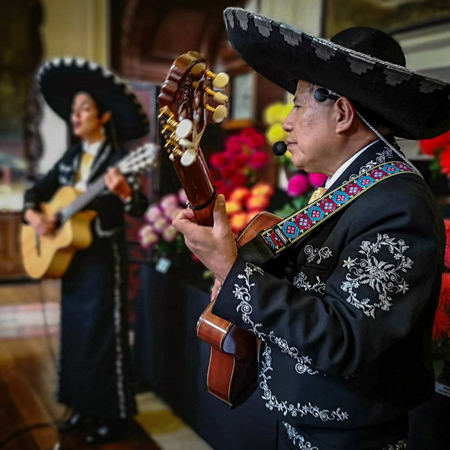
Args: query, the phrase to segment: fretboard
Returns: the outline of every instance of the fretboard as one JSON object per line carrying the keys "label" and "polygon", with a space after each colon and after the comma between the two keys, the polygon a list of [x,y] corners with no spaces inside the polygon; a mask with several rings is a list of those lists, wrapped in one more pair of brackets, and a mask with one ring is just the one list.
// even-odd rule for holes
{"label": "fretboard", "polygon": [[80,211],[105,189],[106,185],[103,176],[102,176],[94,182],[88,185],[86,191],[73,202],[68,206],[60,211],[61,217],[61,221],[63,223],[72,217]]}

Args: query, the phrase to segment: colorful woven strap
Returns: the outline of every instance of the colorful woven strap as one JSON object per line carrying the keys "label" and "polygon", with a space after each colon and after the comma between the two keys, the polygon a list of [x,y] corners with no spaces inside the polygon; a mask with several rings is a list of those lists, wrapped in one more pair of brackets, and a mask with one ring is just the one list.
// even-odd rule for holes
{"label": "colorful woven strap", "polygon": [[331,216],[350,203],[376,184],[393,176],[403,173],[411,173],[418,175],[411,166],[404,162],[394,161],[393,162],[385,163],[378,165],[364,172],[359,176],[344,183],[340,186],[289,217],[282,220],[272,227],[265,230],[261,233],[264,242],[271,250],[274,255],[279,253],[293,244]]}

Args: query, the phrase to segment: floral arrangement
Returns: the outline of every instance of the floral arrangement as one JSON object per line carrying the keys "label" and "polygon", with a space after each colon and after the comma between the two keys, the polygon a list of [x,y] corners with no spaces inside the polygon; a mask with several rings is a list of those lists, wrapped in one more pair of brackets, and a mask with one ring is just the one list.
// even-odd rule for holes
{"label": "floral arrangement", "polygon": [[139,229],[139,240],[142,247],[146,249],[150,249],[154,250],[157,256],[172,257],[176,254],[185,250],[184,240],[178,231],[173,227],[172,222],[181,209],[185,207],[187,200],[185,192],[182,188],[177,194],[169,194],[162,197],[160,201],[149,206],[144,216],[147,223]]}
{"label": "floral arrangement", "polygon": [[448,176],[450,176],[450,131],[449,131],[433,139],[423,140],[419,141],[421,152],[433,158],[433,161],[430,166],[430,170],[438,174],[439,172]]}
{"label": "floral arrangement", "polygon": [[447,396],[450,391],[450,220],[445,220],[446,236],[447,236],[444,262],[446,267],[446,272],[443,273],[440,295],[433,326],[433,332],[432,336],[433,342],[433,352],[436,381],[441,384],[447,386],[448,391]]}
{"label": "floral arrangement", "polygon": [[237,235],[256,215],[265,210],[269,206],[271,198],[274,193],[273,187],[267,183],[258,183],[250,189],[246,187],[240,187],[236,188],[230,193],[229,198],[226,203],[226,209],[231,229]]}
{"label": "floral arrangement", "polygon": [[223,193],[227,200],[236,188],[250,186],[256,183],[257,179],[257,175],[256,171],[266,166],[269,160],[269,156],[263,148],[265,141],[264,136],[253,128],[248,128],[243,130],[237,135],[232,136],[226,139],[223,152],[213,154],[209,160],[212,177],[218,193]]}

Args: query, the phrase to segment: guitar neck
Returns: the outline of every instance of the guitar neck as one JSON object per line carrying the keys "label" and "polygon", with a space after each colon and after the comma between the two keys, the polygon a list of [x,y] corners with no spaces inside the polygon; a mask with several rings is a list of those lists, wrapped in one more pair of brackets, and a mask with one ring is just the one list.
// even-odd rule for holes
{"label": "guitar neck", "polygon": [[72,217],[86,206],[104,190],[106,186],[103,175],[101,177],[87,187],[86,191],[73,202],[68,206],[61,211],[61,221],[64,222]]}
{"label": "guitar neck", "polygon": [[182,185],[186,193],[190,206],[194,213],[197,223],[204,226],[213,226],[213,211],[217,194],[213,185],[211,177],[205,160],[200,148],[198,150],[198,156],[196,160],[192,165],[185,167],[177,160],[174,163],[175,169]]}

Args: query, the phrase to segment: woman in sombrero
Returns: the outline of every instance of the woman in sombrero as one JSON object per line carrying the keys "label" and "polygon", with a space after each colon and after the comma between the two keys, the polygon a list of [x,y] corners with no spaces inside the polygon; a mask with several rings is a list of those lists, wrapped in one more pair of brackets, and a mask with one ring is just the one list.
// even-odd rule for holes
{"label": "woman in sombrero", "polygon": [[224,15],[230,43],[250,67],[294,95],[294,107],[283,125],[288,134],[287,143],[294,165],[308,172],[324,173],[329,177],[321,193],[308,206],[237,249],[227,221],[224,198],[217,196],[213,229],[197,226],[191,210],[183,210],[173,223],[185,236],[186,244],[216,276],[216,293],[221,284],[212,312],[260,338],[258,393],[260,407],[273,417],[279,428],[276,439],[266,448],[325,450],[398,450],[407,448],[408,412],[429,398],[435,389],[431,357],[431,333],[440,287],[446,236],[438,205],[426,182],[399,149],[394,136],[417,140],[434,137],[450,129],[450,84],[407,70],[402,49],[392,37],[379,30],[363,27],[347,28],[328,41],[242,9],[226,8]]}
{"label": "woman in sombrero", "polygon": [[56,224],[42,215],[39,209],[40,202],[49,201],[59,188],[66,185],[73,186],[82,193],[87,185],[100,177],[104,177],[108,190],[92,201],[88,208],[99,212],[93,224],[94,242],[88,249],[77,252],[68,270],[62,278],[61,320],[58,400],[73,410],[71,418],[60,426],[61,430],[84,430],[88,432],[87,439],[89,443],[107,442],[124,436],[136,410],[134,398],[130,385],[130,357],[129,353],[126,303],[127,289],[126,253],[124,227],[124,213],[141,217],[147,206],[147,199],[141,191],[137,180],[131,176],[126,178],[111,166],[125,155],[121,147],[123,142],[142,137],[148,133],[148,120],[138,100],[126,84],[109,71],[91,62],[78,59],[64,58],[48,62],[39,71],[38,80],[44,99],[55,112],[66,121],[78,143],[66,150],[52,169],[25,194],[24,218],[41,235],[52,233]]}

